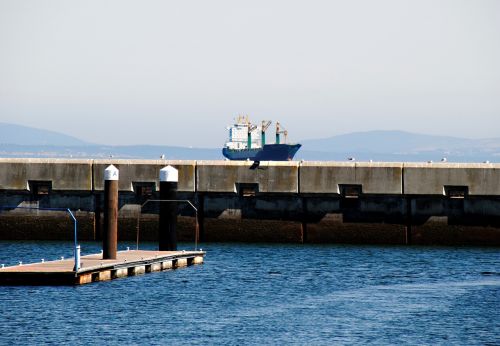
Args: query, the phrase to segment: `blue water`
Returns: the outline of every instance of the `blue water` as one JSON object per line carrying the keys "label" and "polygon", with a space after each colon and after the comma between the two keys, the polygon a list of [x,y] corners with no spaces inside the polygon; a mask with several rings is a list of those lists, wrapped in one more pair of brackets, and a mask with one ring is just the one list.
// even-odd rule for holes
{"label": "blue water", "polygon": [[[500,345],[500,253],[498,248],[468,248],[380,246],[241,244],[203,244],[207,254],[204,265],[75,287],[0,287],[0,344],[65,344],[150,345],[264,344],[331,345],[351,344],[466,345]],[[5,242],[0,242],[0,263],[16,264],[19,259],[25,262],[71,256],[71,243],[53,242]],[[99,243],[82,243],[84,252],[97,252]],[[154,248],[154,244],[145,244],[142,248]],[[123,248],[134,244],[121,244]]]}

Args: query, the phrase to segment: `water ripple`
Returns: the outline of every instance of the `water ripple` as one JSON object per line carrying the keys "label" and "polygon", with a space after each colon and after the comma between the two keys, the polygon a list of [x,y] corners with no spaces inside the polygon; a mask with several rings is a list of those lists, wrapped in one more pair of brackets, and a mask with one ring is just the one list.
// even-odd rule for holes
{"label": "water ripple", "polygon": [[[478,248],[389,247],[377,246],[243,244],[203,244],[208,253],[204,265],[76,287],[0,287],[0,344],[84,344],[93,343],[111,345],[182,345],[309,344],[313,345],[350,344],[456,344],[479,345],[500,343],[500,279],[498,275],[499,258],[497,249]],[[0,263],[34,262],[41,258],[71,257],[71,244],[54,242],[0,242]],[[85,242],[81,247],[88,252],[97,252],[101,244]],[[143,248],[154,248],[155,244],[145,244]]]}

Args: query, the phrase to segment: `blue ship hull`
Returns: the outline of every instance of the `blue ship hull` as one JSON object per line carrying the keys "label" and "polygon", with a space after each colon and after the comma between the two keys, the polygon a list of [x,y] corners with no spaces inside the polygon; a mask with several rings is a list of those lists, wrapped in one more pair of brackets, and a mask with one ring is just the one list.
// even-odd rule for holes
{"label": "blue ship hull", "polygon": [[263,148],[247,149],[233,149],[223,148],[222,152],[225,157],[231,160],[240,160],[263,161],[287,161],[292,160],[294,156],[301,146],[301,144],[266,144]]}

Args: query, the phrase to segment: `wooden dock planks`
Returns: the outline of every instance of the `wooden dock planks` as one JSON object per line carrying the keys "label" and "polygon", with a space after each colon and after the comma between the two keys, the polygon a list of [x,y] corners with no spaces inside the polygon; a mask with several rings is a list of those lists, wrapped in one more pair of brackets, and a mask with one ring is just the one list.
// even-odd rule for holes
{"label": "wooden dock planks", "polygon": [[102,259],[102,254],[94,254],[81,257],[81,267],[78,272],[74,272],[74,258],[68,259],[43,262],[0,268],[0,285],[76,285],[94,282],[111,280],[117,278],[142,274],[157,271],[170,269],[203,263],[205,252],[201,251],[161,251],[139,250],[118,251],[116,259],[108,260]]}

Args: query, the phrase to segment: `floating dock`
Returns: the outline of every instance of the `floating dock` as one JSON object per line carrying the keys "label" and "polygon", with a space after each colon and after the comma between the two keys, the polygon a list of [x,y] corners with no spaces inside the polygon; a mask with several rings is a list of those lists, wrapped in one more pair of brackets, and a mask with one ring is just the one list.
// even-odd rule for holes
{"label": "floating dock", "polygon": [[5,267],[0,269],[0,285],[78,285],[137,275],[189,266],[195,264],[203,264],[205,251],[161,251],[139,250],[118,251],[116,259],[102,260],[102,254],[85,255],[81,257],[81,267],[78,271],[74,271],[74,258],[53,261],[49,261]]}

